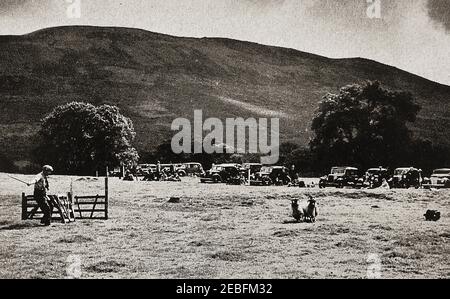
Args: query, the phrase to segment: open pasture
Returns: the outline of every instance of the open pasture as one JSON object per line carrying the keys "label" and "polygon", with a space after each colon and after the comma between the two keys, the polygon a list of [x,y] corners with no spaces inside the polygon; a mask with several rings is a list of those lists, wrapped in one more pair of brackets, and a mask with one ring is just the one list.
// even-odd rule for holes
{"label": "open pasture", "polygon": [[[5,174],[0,174],[0,278],[65,278],[75,255],[81,262],[81,278],[361,278],[366,278],[373,267],[373,256],[379,257],[381,276],[385,278],[450,278],[450,272],[450,190],[398,190],[304,189],[281,187],[254,187],[199,184],[197,179],[184,179],[182,183],[158,182],[123,182],[115,178],[110,178],[110,221],[85,220],[65,225],[58,223],[46,228],[33,221],[21,222],[21,192],[32,193],[32,189],[12,180]],[[70,191],[71,182],[74,195],[94,195],[103,193],[103,179],[90,179],[74,177],[51,177],[52,193],[64,194]],[[305,194],[311,194],[318,200],[319,216],[316,224],[292,223],[290,198],[300,198],[301,204],[307,204]],[[423,216],[427,209],[441,210],[442,218],[437,222],[426,222]],[[169,197],[180,197],[181,203],[168,203]],[[18,175],[22,180],[31,178]]]}

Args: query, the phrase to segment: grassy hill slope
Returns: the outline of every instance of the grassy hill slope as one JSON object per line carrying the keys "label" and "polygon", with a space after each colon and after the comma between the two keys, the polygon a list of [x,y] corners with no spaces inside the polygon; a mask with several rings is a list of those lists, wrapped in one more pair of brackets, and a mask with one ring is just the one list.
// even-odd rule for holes
{"label": "grassy hill slope", "polygon": [[294,50],[226,39],[210,38],[199,39],[174,37],[135,29],[78,26],[46,29],[22,36],[0,36],[0,154],[17,162],[27,160],[33,142],[30,137],[37,131],[39,120],[55,106],[72,101],[83,101],[96,104],[109,103],[119,106],[124,114],[132,118],[138,134],[136,145],[139,150],[148,151],[174,135],[169,128],[174,119],[180,117],[193,118],[193,110],[202,109],[206,117],[264,117],[275,115],[281,118],[281,132],[283,141],[294,141],[306,144],[311,136],[309,128],[318,101],[328,92],[335,92],[342,86],[367,80],[381,80],[386,87],[411,91],[423,107],[418,122],[412,126],[416,134],[440,144],[450,144],[450,133],[447,129],[450,119],[450,87],[438,84],[395,68],[365,59],[331,59]]}

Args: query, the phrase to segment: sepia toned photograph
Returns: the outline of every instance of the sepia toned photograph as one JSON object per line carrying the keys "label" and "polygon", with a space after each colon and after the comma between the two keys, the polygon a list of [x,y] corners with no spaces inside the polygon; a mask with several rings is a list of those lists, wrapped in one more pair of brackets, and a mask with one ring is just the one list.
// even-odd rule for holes
{"label": "sepia toned photograph", "polygon": [[[450,0],[0,0],[0,279],[122,279],[179,280],[169,291],[174,295],[186,295],[277,294],[280,290],[272,280],[325,279],[450,279]],[[229,279],[241,280],[230,285]]]}

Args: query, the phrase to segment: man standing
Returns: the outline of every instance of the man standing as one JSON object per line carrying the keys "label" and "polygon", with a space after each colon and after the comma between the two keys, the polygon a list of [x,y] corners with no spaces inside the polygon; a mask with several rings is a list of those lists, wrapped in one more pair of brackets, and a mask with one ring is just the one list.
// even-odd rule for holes
{"label": "man standing", "polygon": [[289,176],[294,184],[298,182],[299,178],[299,175],[297,171],[296,172],[296,168],[295,165],[292,165],[290,170],[289,171]]}
{"label": "man standing", "polygon": [[159,182],[161,179],[162,175],[161,171],[162,173],[162,169],[161,162],[159,161],[157,162],[156,173],[156,178]]}
{"label": "man standing", "polygon": [[34,185],[34,197],[39,207],[43,213],[43,217],[41,223],[47,226],[51,226],[51,207],[49,199],[47,196],[47,192],[49,189],[48,177],[53,173],[53,167],[47,165],[42,168],[42,172],[37,175],[28,185],[29,186]]}

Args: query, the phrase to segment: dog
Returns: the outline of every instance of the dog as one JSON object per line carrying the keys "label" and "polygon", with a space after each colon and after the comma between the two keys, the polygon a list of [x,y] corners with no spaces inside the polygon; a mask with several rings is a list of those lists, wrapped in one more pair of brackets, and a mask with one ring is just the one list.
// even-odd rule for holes
{"label": "dog", "polygon": [[304,221],[307,222],[311,223],[315,223],[318,215],[317,203],[315,199],[310,195],[306,195],[309,197],[308,204],[305,208],[303,208]]}
{"label": "dog", "polygon": [[291,201],[292,211],[293,212],[292,215],[294,219],[298,222],[303,222],[305,218],[304,216],[303,209],[300,212],[299,208],[298,199],[296,199]]}
{"label": "dog", "polygon": [[298,199],[295,199],[291,201],[292,211],[292,217],[298,222],[304,222],[315,223],[318,215],[317,204],[316,200],[312,197],[313,196],[308,195],[309,198],[307,206],[301,209],[299,209]]}

